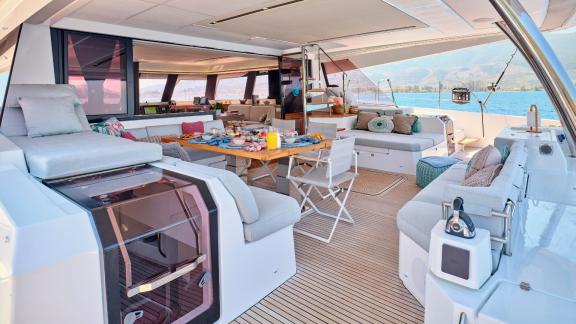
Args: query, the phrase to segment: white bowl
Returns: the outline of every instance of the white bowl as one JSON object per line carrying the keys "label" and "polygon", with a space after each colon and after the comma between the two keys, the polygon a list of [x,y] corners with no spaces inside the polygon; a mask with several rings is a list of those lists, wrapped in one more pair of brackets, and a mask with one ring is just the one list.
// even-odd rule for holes
{"label": "white bowl", "polygon": [[243,145],[246,141],[246,139],[242,137],[236,137],[232,139],[232,143],[235,145]]}
{"label": "white bowl", "polygon": [[205,141],[210,141],[213,137],[213,135],[209,134],[204,134],[203,136],[202,134],[202,139]]}
{"label": "white bowl", "polygon": [[283,140],[288,144],[294,144],[296,142],[297,138],[295,137],[287,137]]}

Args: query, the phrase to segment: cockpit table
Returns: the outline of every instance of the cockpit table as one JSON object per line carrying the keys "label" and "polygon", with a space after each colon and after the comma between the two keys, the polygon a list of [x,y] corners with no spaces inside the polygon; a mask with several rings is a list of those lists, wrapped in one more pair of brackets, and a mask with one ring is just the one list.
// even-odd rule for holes
{"label": "cockpit table", "polygon": [[331,147],[332,140],[323,140],[319,143],[301,147],[297,147],[283,148],[271,150],[265,149],[256,152],[252,152],[241,149],[229,149],[214,145],[190,143],[187,139],[173,138],[163,138],[162,142],[177,142],[184,147],[190,147],[198,149],[220,153],[226,155],[226,169],[236,174],[246,182],[248,179],[247,175],[252,160],[259,160],[264,162],[268,162],[274,160],[278,160],[278,166],[276,178],[276,192],[289,195],[289,182],[286,178],[288,170],[289,157],[311,151],[316,151]]}

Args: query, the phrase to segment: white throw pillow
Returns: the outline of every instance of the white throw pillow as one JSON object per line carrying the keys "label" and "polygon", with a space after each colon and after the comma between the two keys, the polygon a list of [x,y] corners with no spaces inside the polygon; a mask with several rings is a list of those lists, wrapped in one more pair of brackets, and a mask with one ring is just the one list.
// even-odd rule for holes
{"label": "white throw pillow", "polygon": [[391,117],[387,116],[380,116],[382,117],[378,117],[371,119],[368,123],[368,130],[372,132],[383,133],[391,133],[394,128],[394,124]]}
{"label": "white throw pillow", "polygon": [[27,130],[28,137],[37,137],[81,132],[85,130],[76,112],[73,97],[60,97],[50,98],[28,97],[22,97],[17,100],[22,108]]}

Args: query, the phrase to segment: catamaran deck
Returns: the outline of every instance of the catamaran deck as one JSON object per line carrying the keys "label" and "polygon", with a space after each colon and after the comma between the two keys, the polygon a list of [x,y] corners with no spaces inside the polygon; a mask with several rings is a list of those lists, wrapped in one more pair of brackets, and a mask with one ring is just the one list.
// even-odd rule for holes
{"label": "catamaran deck", "polygon": [[[413,176],[404,176],[361,170],[361,176],[354,186],[347,206],[355,220],[354,224],[340,223],[331,242],[325,243],[300,234],[294,233],[297,264],[297,274],[235,320],[236,323],[423,323],[424,309],[407,291],[398,277],[398,230],[396,224],[396,214],[403,204],[412,198],[419,191]],[[328,226],[321,226],[326,219],[312,215],[305,218],[295,226],[305,228],[309,231],[325,232]],[[333,201],[326,200],[317,204],[322,207],[336,209]],[[272,185],[268,177],[253,184],[259,186],[268,187]],[[317,195],[314,200],[319,201]]]}

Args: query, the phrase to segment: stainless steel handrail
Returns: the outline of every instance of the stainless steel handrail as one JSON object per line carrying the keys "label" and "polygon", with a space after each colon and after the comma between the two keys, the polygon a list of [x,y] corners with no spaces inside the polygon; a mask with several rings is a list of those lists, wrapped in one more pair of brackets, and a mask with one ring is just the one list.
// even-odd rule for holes
{"label": "stainless steel handrail", "polygon": [[545,89],[564,127],[569,135],[569,145],[572,156],[576,156],[576,90],[569,76],[549,44],[527,12],[517,0],[489,0],[505,23],[496,23],[500,28],[510,39],[525,57]]}

